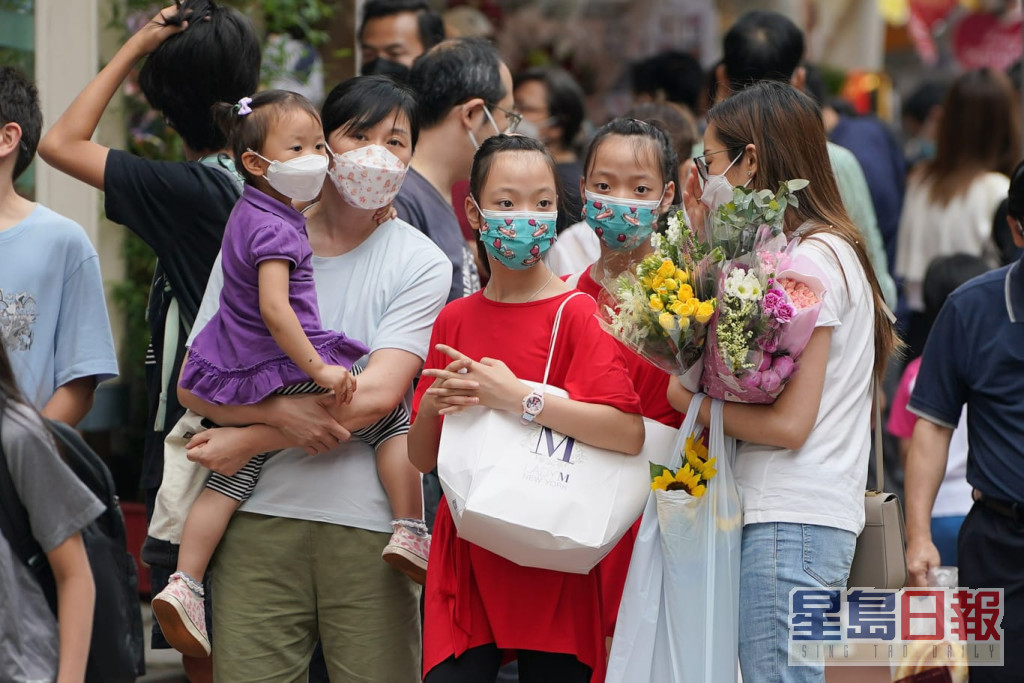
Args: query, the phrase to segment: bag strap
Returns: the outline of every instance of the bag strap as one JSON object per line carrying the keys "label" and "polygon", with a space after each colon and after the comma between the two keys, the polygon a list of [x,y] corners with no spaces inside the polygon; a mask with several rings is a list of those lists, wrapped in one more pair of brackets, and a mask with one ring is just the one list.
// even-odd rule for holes
{"label": "bag strap", "polygon": [[171,294],[170,303],[166,314],[164,323],[160,378],[160,392],[156,414],[152,431],[161,432],[165,429],[169,386],[172,381],[173,368],[180,336],[180,324],[186,324],[180,313],[180,306],[176,297]]}
{"label": "bag strap", "polygon": [[550,369],[552,361],[555,344],[557,339],[560,322],[563,311],[570,300],[578,296],[585,295],[581,292],[575,292],[566,297],[560,305],[557,311],[553,324],[549,347],[542,384],[540,391],[543,394],[547,387]]}
{"label": "bag strap", "polygon": [[874,444],[876,464],[876,485],[879,492],[884,492],[884,464],[883,451],[881,403],[882,394],[877,382],[877,380],[873,380],[872,386],[873,390],[874,431]]}

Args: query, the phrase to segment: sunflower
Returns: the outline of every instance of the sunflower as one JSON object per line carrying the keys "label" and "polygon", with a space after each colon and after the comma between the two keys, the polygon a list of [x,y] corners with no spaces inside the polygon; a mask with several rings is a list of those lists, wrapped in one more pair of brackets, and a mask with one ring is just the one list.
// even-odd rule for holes
{"label": "sunflower", "polygon": [[671,470],[665,469],[662,473],[654,478],[651,485],[652,490],[668,490],[671,485],[675,484],[675,478]]}

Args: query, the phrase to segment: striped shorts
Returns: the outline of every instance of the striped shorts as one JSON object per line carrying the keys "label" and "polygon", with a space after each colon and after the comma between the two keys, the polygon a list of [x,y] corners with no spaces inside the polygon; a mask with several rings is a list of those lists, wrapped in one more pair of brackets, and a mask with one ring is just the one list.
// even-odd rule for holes
{"label": "striped shorts", "polygon": [[[227,476],[214,472],[210,476],[205,486],[242,503],[250,497],[259,478],[264,463],[275,452],[269,452],[254,456],[234,475]],[[407,434],[410,428],[410,414],[404,404],[400,403],[393,411],[376,422],[363,428],[352,431],[352,436],[361,439],[376,451],[386,441],[396,436]],[[311,381],[281,388],[274,394],[283,395],[293,395],[323,393],[327,391]],[[353,375],[359,374],[360,369],[354,366],[351,371]]]}

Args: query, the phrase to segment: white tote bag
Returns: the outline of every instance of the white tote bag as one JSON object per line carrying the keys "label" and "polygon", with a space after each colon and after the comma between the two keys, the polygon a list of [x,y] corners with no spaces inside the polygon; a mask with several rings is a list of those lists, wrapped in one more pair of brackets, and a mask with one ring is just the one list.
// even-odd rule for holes
{"label": "white tote bag", "polygon": [[[574,573],[587,573],[609,552],[641,514],[650,489],[649,461],[667,463],[677,431],[652,420],[645,420],[646,438],[643,451],[635,457],[594,447],[534,423],[523,425],[518,415],[477,406],[444,418],[438,457],[438,475],[460,537],[521,565]],[[573,295],[565,299],[556,313],[543,383],[528,383],[548,395],[566,397],[568,393],[547,383],[562,311]]]}
{"label": "white tote bag", "polygon": [[[637,681],[656,681],[660,683],[736,683],[738,668],[739,591],[742,512],[738,491],[731,470],[735,440],[723,436],[722,401],[712,402],[709,455],[716,458],[717,475],[709,482],[707,493],[699,499],[680,491],[655,491],[649,496],[634,549],[621,601],[606,676],[606,683],[633,683]],[[696,426],[696,416],[704,396],[698,393],[691,403],[674,452]],[[682,462],[678,457],[668,466],[675,470]]]}

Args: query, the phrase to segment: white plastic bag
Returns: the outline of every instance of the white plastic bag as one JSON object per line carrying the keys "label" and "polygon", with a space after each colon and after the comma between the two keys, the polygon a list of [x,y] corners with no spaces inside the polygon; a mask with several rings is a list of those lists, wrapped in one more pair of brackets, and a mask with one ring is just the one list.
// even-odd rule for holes
{"label": "white plastic bag", "polygon": [[[736,442],[723,434],[721,401],[712,401],[709,456],[716,458],[717,475],[709,482],[706,495],[697,499],[682,491],[656,491],[649,496],[634,549],[620,607],[606,677],[607,683],[633,683],[637,681],[656,681],[660,683],[724,683],[737,681],[738,661],[739,583],[742,513],[738,491],[730,468]],[[696,417],[705,395],[696,394],[673,448],[670,469],[680,467],[686,437],[697,427]]]}

